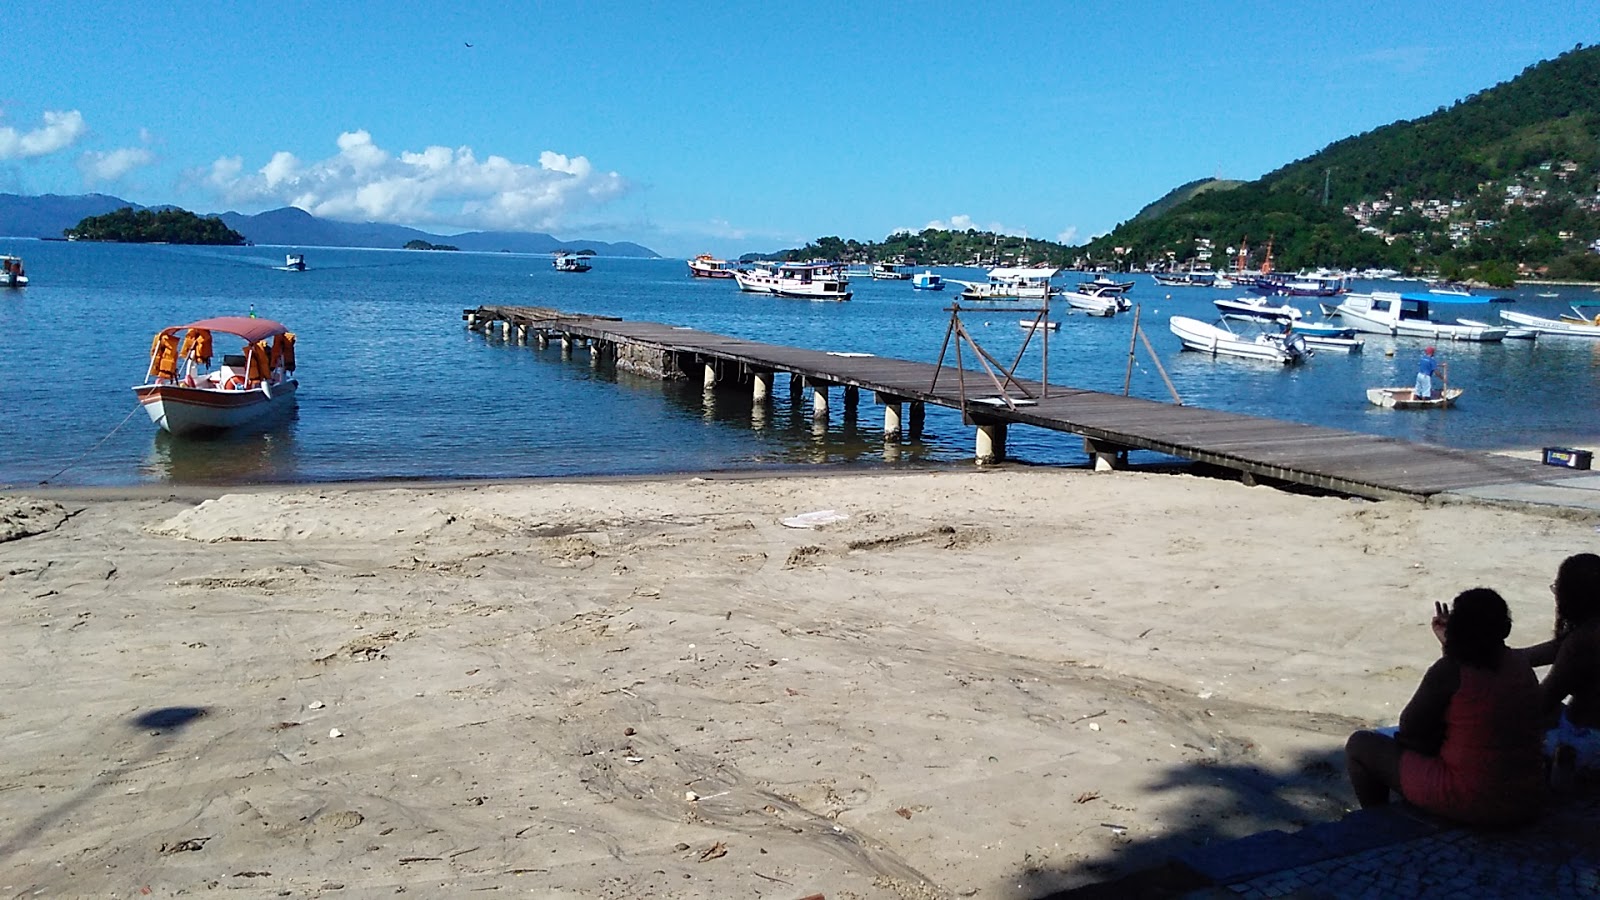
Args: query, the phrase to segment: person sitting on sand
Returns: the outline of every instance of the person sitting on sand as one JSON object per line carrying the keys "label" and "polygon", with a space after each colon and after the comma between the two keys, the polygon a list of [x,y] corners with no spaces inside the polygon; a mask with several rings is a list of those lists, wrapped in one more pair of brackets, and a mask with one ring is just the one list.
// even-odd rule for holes
{"label": "person sitting on sand", "polygon": [[1431,813],[1470,824],[1507,825],[1530,820],[1539,810],[1544,784],[1540,751],[1540,687],[1526,656],[1503,643],[1511,630],[1511,617],[1504,599],[1492,589],[1474,588],[1455,597],[1451,611],[1439,604],[1432,625],[1443,649],[1400,716],[1398,732],[1394,737],[1374,731],[1357,731],[1346,741],[1347,768],[1358,802],[1364,808],[1386,804],[1395,790],[1407,801]]}
{"label": "person sitting on sand", "polygon": [[1585,553],[1569,556],[1561,563],[1551,587],[1555,604],[1554,638],[1523,651],[1533,666],[1552,666],[1541,685],[1543,711],[1554,718],[1554,727],[1546,734],[1545,751],[1555,761],[1557,778],[1574,770],[1600,769],[1600,555]]}

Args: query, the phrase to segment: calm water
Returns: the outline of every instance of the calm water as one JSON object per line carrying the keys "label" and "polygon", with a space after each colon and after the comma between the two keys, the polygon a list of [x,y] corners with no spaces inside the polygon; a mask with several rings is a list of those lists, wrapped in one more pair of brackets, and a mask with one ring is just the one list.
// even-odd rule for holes
{"label": "calm water", "polygon": [[[53,484],[213,483],[642,473],[797,466],[943,464],[968,458],[974,438],[955,413],[929,407],[925,442],[887,459],[880,438],[881,410],[863,396],[858,418],[844,418],[838,394],[827,430],[815,432],[807,404],[792,403],[780,377],[774,404],[759,417],[742,391],[723,392],[706,405],[698,383],[666,384],[589,367],[585,350],[564,361],[557,350],[512,346],[465,331],[460,310],[482,304],[533,304],[682,325],[769,342],[935,361],[945,336],[952,293],[914,293],[907,282],[852,281],[856,299],[839,305],[741,295],[731,282],[690,279],[681,260],[600,259],[587,275],[556,274],[547,256],[307,249],[307,273],[278,272],[285,249],[110,245],[0,240],[0,251],[24,256],[33,285],[0,296],[0,485],[29,486],[73,463]],[[1460,409],[1401,414],[1369,406],[1363,390],[1381,384],[1410,384],[1423,341],[1370,337],[1361,356],[1321,354],[1297,370],[1183,352],[1165,325],[1170,314],[1213,320],[1212,298],[1238,293],[1161,287],[1141,275],[1131,297],[1142,304],[1147,331],[1185,403],[1460,447],[1491,448],[1600,444],[1595,405],[1600,342],[1556,339],[1439,347],[1453,384],[1468,388]],[[301,386],[296,414],[262,435],[211,441],[171,439],[138,413],[129,386],[143,378],[151,336],[160,328],[214,315],[246,313],[252,306],[297,331]],[[1132,316],[1104,320],[1073,314],[1050,339],[1050,378],[1054,382],[1113,392],[1123,388]],[[969,328],[995,357],[1011,361],[1024,339],[1018,303],[988,303],[962,314]],[[1499,307],[1553,316],[1572,302],[1600,299],[1588,288],[1537,288],[1508,292],[1516,304],[1451,307],[1448,314],[1495,321]],[[1011,456],[1036,463],[1082,463],[1080,439],[1019,427],[1009,438]],[[1132,377],[1135,395],[1166,401],[1168,393],[1142,349]],[[1018,371],[1037,378],[1043,357],[1036,337]],[[940,269],[946,276],[980,277],[976,270]]]}

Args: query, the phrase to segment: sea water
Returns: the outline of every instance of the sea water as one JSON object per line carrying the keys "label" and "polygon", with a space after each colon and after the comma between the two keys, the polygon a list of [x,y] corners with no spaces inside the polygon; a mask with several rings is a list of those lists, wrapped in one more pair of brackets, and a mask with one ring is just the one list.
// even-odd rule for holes
{"label": "sea water", "polygon": [[[780,372],[770,405],[754,407],[746,389],[703,392],[699,377],[667,383],[591,366],[583,347],[564,360],[556,344],[543,351],[465,330],[462,310],[492,304],[534,305],[679,325],[773,343],[918,360],[955,365],[950,306],[960,291],[916,292],[908,282],[853,279],[851,302],[812,302],[741,293],[731,280],[690,279],[684,260],[598,258],[588,274],[556,273],[547,255],[304,248],[152,246],[0,240],[0,250],[24,257],[32,285],[0,295],[0,485],[309,482],[367,479],[531,477],[856,466],[961,466],[973,454],[973,434],[958,413],[930,406],[922,442],[885,447],[881,410],[866,393],[851,416],[836,393],[826,425],[813,423],[807,396],[791,396]],[[1158,286],[1146,276],[1133,276],[1142,325],[1183,403],[1457,447],[1486,449],[1595,444],[1599,432],[1595,408],[1600,342],[1558,338],[1485,344],[1437,344],[1451,385],[1467,388],[1458,409],[1399,413],[1369,405],[1367,387],[1411,384],[1424,341],[1368,336],[1359,356],[1323,352],[1296,368],[1182,351],[1166,324],[1172,314],[1215,320],[1211,300],[1244,292]],[[153,427],[128,388],[144,379],[151,337],[164,326],[252,310],[295,331],[301,386],[296,410],[263,432],[208,440],[174,438]],[[1171,403],[1154,359],[1132,338],[1133,315],[1087,318],[1056,302],[1051,314],[1063,323],[1049,338],[1050,382],[1120,394],[1131,365],[1131,394]],[[1044,368],[1042,333],[1023,344],[1037,302],[961,302],[960,322],[986,352],[1034,379]],[[1502,291],[1516,303],[1442,307],[1440,313],[1495,322],[1500,307],[1553,317],[1573,303],[1600,299],[1585,286]],[[1080,438],[1019,425],[1008,435],[1009,456],[1036,464],[1083,464]],[[975,392],[994,393],[969,347],[962,348],[969,383]],[[307,272],[281,271],[285,252],[305,252]],[[947,278],[983,279],[981,270],[935,268]],[[1362,288],[1419,289],[1415,284],[1357,284]]]}

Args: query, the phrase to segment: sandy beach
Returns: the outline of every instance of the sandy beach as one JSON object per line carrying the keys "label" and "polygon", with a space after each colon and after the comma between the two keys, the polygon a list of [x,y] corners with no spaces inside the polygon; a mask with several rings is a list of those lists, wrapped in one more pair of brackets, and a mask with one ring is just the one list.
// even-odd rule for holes
{"label": "sandy beach", "polygon": [[[1600,545],[1594,514],[1308,496],[1187,475],[1003,467],[999,470],[385,488],[301,487],[177,496],[154,492],[0,495],[0,889],[6,897],[200,895],[377,897],[529,894],[542,897],[1025,898],[1114,876],[1207,841],[1335,819],[1353,802],[1342,771],[1342,742],[1354,727],[1393,720],[1439,649],[1426,624],[1433,603],[1480,584],[1501,590],[1514,609],[1514,644],[1542,640],[1552,624],[1548,585],[1561,558]],[[828,510],[845,518],[809,529],[782,520]]]}

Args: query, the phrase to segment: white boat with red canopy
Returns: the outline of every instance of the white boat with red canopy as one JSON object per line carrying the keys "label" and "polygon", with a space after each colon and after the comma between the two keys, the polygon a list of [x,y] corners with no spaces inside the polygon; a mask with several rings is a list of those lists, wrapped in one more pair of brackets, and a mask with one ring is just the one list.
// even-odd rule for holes
{"label": "white boat with red canopy", "polygon": [[[298,385],[295,373],[294,335],[278,322],[254,317],[233,316],[212,318],[164,329],[153,338],[147,382],[131,388],[154,424],[175,435],[216,433],[262,422],[273,414],[293,406]],[[220,365],[212,369],[214,334],[230,335],[243,343],[242,353],[222,355]]]}

